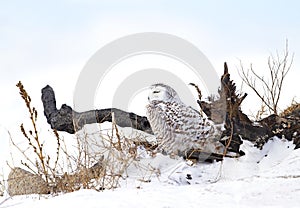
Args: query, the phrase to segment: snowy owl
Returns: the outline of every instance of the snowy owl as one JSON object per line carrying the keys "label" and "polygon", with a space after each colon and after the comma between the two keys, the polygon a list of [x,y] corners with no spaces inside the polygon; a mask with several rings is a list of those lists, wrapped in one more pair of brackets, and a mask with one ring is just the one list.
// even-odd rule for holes
{"label": "snowy owl", "polygon": [[162,151],[170,155],[181,155],[187,151],[192,149],[196,149],[208,153],[212,153],[223,154],[225,147],[219,141],[221,133],[220,127],[216,125],[190,106],[185,105],[181,100],[176,91],[171,87],[164,84],[155,84],[150,87],[150,91],[148,99],[150,103],[146,106],[147,110],[147,117],[150,123],[152,129],[157,139],[158,145],[158,150]]}

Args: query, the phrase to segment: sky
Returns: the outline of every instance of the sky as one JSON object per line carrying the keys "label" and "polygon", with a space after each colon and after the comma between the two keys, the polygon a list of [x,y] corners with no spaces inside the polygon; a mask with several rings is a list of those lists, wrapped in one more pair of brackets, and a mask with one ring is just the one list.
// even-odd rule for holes
{"label": "sky", "polygon": [[[263,74],[267,73],[267,59],[270,54],[284,49],[286,39],[288,39],[290,52],[295,53],[293,66],[287,77],[282,99],[280,104],[282,109],[290,104],[293,98],[300,103],[299,95],[296,91],[299,87],[300,47],[300,2],[295,0],[275,1],[265,0],[239,1],[235,0],[221,1],[212,0],[208,1],[180,1],[154,0],[150,1],[138,0],[119,1],[115,0],[105,1],[86,0],[36,1],[6,1],[0,0],[0,89],[1,97],[0,120],[0,138],[4,145],[0,146],[0,155],[7,150],[9,130],[15,139],[23,137],[17,133],[20,124],[28,119],[27,111],[19,95],[15,85],[20,79],[32,98],[33,104],[38,110],[42,131],[47,131],[42,106],[40,101],[41,89],[48,84],[52,86],[56,93],[58,107],[65,102],[72,106],[74,88],[81,71],[94,53],[105,45],[117,39],[131,34],[145,32],[156,32],[172,34],[191,42],[201,50],[209,60],[219,75],[223,73],[223,62],[227,61],[232,77],[237,83],[237,88],[240,89],[241,83],[237,70],[241,59],[246,68],[251,62],[257,71]],[[248,102],[252,109],[245,105],[246,112],[255,114],[255,108],[259,103],[249,89],[241,88],[250,95],[244,102]],[[110,84],[117,86],[119,80],[111,80]],[[142,115],[143,107],[133,111]]]}

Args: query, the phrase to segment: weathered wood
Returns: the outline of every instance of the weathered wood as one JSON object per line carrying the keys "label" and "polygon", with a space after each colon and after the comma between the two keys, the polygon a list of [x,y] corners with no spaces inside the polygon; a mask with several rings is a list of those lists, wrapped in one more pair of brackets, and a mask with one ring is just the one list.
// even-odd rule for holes
{"label": "weathered wood", "polygon": [[146,117],[137,115],[133,113],[129,113],[119,109],[113,108],[96,110],[92,110],[84,112],[77,112],[73,110],[69,105],[63,104],[60,109],[56,109],[56,101],[54,92],[52,88],[48,85],[42,89],[42,100],[44,108],[44,114],[47,118],[47,122],[51,125],[51,128],[60,131],[64,131],[73,134],[77,131],[81,129],[85,124],[100,123],[107,122],[105,121],[112,122],[112,111],[114,114],[115,120],[117,125],[121,127],[131,127],[148,133],[153,134],[149,123]]}
{"label": "weathered wood", "polygon": [[[224,73],[221,78],[221,87],[219,91],[219,98],[208,103],[200,100],[197,101],[202,109],[210,119],[217,123],[220,123],[225,120],[219,116],[223,113],[219,111],[226,108],[225,123],[225,130],[222,135],[231,137],[231,143],[229,146],[233,152],[239,152],[239,147],[242,142],[241,138],[253,142],[257,147],[262,148],[265,143],[271,138],[275,136],[286,139],[289,141],[293,141],[296,146],[295,148],[300,148],[300,104],[295,104],[288,108],[280,115],[271,115],[259,121],[251,121],[241,110],[240,106],[248,94],[241,95],[236,93],[236,87],[234,83],[230,78],[227,65],[228,64],[224,63]],[[223,143],[229,142],[229,138],[228,140]]]}
{"label": "weathered wood", "polygon": [[228,67],[226,63],[224,63],[224,72],[221,78],[221,86],[218,91],[219,95],[217,98],[209,98],[209,102],[198,100],[197,101],[200,107],[210,119],[216,123],[224,123],[225,131],[223,131],[222,137],[228,136],[227,140],[223,141],[224,145],[227,145],[229,151],[236,152],[243,154],[243,153],[239,151],[240,146],[242,143],[242,138],[253,142],[261,138],[269,136],[268,132],[266,127],[261,125],[257,126],[242,112],[240,106],[246,97],[248,95],[246,94],[241,95],[236,93],[236,87],[234,82],[230,79],[230,75],[228,71]]}
{"label": "weathered wood", "polygon": [[[241,110],[240,106],[248,94],[241,95],[236,93],[236,87],[234,82],[230,78],[226,62],[224,65],[224,73],[221,78],[221,85],[218,98],[210,98],[209,102],[198,100],[197,102],[208,117],[216,123],[225,123],[225,129],[222,136],[229,138],[221,142],[228,147],[228,151],[239,153],[241,156],[244,153],[239,150],[242,143],[242,139],[252,141],[257,147],[261,148],[271,137],[275,136],[295,142],[296,148],[300,148],[300,105],[298,104],[287,110],[281,115],[272,115],[260,121],[251,121]],[[70,106],[63,104],[60,109],[56,109],[56,104],[55,95],[53,89],[48,85],[42,89],[42,100],[44,108],[44,113],[51,128],[60,131],[64,131],[72,134],[81,129],[85,124],[102,123],[106,121],[112,122],[112,112],[114,113],[116,124],[121,127],[131,127],[148,133],[153,134],[149,123],[146,117],[137,115],[133,113],[129,113],[119,109],[113,108],[85,111],[87,112],[75,112]],[[197,158],[199,154],[193,152],[192,156]],[[216,158],[220,158],[220,155],[216,155]],[[198,99],[201,99],[200,94]]]}

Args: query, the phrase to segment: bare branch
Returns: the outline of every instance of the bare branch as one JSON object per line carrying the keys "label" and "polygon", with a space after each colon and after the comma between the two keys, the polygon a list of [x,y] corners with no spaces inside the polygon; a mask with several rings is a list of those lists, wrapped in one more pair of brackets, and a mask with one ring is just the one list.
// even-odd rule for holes
{"label": "bare branch", "polygon": [[[281,56],[276,50],[276,57],[272,53],[268,58],[268,63],[269,77],[267,78],[258,74],[253,68],[253,64],[250,64],[250,68],[248,68],[246,72],[240,60],[240,69],[239,74],[245,84],[252,89],[266,107],[269,109],[270,113],[274,113],[274,114],[278,115],[279,108],[278,106],[282,91],[284,81],[288,72],[290,71],[293,61],[294,53],[290,59],[288,48],[288,41],[286,40],[285,48]],[[260,83],[261,91],[256,84],[256,80]]]}

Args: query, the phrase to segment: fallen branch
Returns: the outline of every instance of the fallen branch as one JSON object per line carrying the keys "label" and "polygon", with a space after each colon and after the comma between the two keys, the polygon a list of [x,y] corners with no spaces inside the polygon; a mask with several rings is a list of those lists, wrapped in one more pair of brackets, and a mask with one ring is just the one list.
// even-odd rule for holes
{"label": "fallen branch", "polygon": [[131,127],[148,133],[153,134],[149,123],[146,117],[137,115],[133,113],[129,113],[119,109],[113,108],[85,111],[87,112],[77,112],[73,110],[69,105],[63,104],[60,109],[56,109],[56,101],[54,92],[52,88],[48,85],[42,89],[42,100],[44,108],[44,114],[47,118],[47,122],[51,125],[51,128],[60,131],[64,131],[73,134],[81,129],[86,124],[109,122],[112,122],[112,113],[114,113],[115,121],[118,126],[123,127]]}
{"label": "fallen branch", "polygon": [[[243,154],[239,149],[243,139],[253,142],[256,146],[260,148],[271,138],[275,136],[295,142],[296,148],[300,148],[300,104],[281,115],[271,115],[264,119],[254,122],[249,119],[241,110],[240,104],[246,99],[247,94],[240,95],[236,93],[236,87],[229,74],[226,62],[224,65],[224,73],[221,78],[221,87],[219,91],[219,98],[215,99],[211,98],[210,102],[201,101],[201,91],[198,89],[199,98],[198,103],[207,116],[216,123],[225,123],[225,129],[222,134],[222,138],[229,138],[226,140],[221,141],[228,148],[227,151]],[[153,135],[149,122],[146,117],[137,115],[133,113],[129,113],[119,109],[113,108],[85,111],[87,112],[75,112],[70,106],[63,104],[60,109],[56,109],[56,104],[55,95],[53,89],[48,85],[42,89],[42,100],[44,108],[44,113],[51,128],[60,131],[64,131],[73,134],[81,129],[86,124],[112,122],[112,114],[114,114],[115,122],[119,127],[131,127]],[[193,158],[199,156],[199,153],[193,153]],[[216,154],[215,158],[220,158]],[[193,86],[197,87],[194,83]]]}

